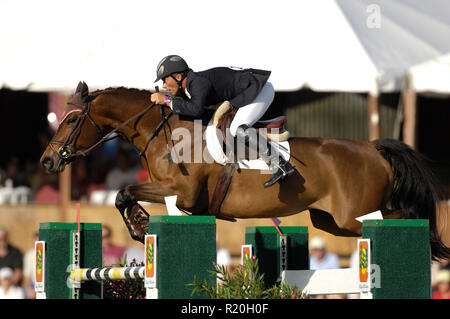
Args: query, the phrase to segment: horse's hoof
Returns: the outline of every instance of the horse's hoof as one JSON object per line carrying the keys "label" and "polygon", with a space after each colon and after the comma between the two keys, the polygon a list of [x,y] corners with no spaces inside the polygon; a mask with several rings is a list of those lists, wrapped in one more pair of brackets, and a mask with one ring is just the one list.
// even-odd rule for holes
{"label": "horse's hoof", "polygon": [[145,243],[145,235],[148,233],[149,215],[139,204],[136,204],[129,208],[124,211],[123,218],[126,224],[130,234],[133,239],[140,242]]}
{"label": "horse's hoof", "polygon": [[130,206],[134,203],[131,194],[127,188],[120,190],[116,196],[115,205],[118,210],[121,211],[126,210],[124,209]]}

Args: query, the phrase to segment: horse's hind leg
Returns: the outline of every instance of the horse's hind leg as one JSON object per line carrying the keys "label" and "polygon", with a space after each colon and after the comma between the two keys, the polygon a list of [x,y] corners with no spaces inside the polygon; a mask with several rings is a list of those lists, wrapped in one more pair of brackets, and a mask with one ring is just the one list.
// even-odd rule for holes
{"label": "horse's hind leg", "polygon": [[332,234],[336,236],[351,237],[355,237],[360,236],[360,234],[344,229],[340,228],[336,223],[333,217],[328,213],[324,211],[316,209],[309,209],[310,213],[310,218],[312,223],[314,227],[322,230]]}

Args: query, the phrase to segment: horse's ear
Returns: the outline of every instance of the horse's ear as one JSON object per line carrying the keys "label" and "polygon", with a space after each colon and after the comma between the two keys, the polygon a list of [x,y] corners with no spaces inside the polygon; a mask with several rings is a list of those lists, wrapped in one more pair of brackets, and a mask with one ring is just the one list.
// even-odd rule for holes
{"label": "horse's ear", "polygon": [[87,84],[83,81],[84,82],[79,82],[81,83],[81,87],[80,91],[82,99],[84,100],[88,97],[89,91]]}
{"label": "horse's ear", "polygon": [[80,81],[77,86],[75,93],[81,92],[84,82]]}
{"label": "horse's ear", "polygon": [[71,99],[72,100],[76,103],[78,104],[87,103],[88,101],[89,90],[87,85],[85,82],[81,81],[78,84],[75,92]]}

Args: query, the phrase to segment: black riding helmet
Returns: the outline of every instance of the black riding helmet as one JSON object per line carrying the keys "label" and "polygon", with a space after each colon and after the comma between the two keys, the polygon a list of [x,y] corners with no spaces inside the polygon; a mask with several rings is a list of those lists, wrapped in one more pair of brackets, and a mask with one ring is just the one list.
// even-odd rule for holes
{"label": "black riding helmet", "polygon": [[167,56],[161,60],[157,67],[157,72],[156,70],[157,77],[155,81],[156,82],[164,78],[173,74],[174,73],[183,73],[189,69],[188,65],[187,64],[184,59],[177,55],[171,55]]}

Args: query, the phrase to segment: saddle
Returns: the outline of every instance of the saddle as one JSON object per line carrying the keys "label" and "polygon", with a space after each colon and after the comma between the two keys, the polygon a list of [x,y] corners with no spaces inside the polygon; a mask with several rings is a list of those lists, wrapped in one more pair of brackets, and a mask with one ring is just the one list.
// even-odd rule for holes
{"label": "saddle", "polygon": [[[289,139],[290,135],[289,131],[286,130],[284,126],[286,122],[286,116],[280,116],[269,120],[259,121],[254,124],[253,127],[259,135],[261,133],[267,136],[267,140],[277,142],[287,141]],[[238,109],[231,109],[222,115],[221,115],[217,122],[217,129],[219,129],[222,134],[223,148],[225,154],[227,149],[231,149],[229,143],[226,132],[230,127],[232,121]],[[234,137],[234,143],[233,154],[236,154],[236,148],[238,144],[236,141],[236,137]],[[246,147],[246,151],[244,159],[248,159],[248,147]],[[216,112],[220,112],[220,106]],[[237,158],[234,158],[234,162],[238,160]]]}
{"label": "saddle", "polygon": [[[220,219],[224,219],[230,221],[235,221],[235,219],[220,214],[220,207],[226,195],[234,173],[237,169],[239,172],[239,165],[237,164],[236,151],[236,137],[235,137],[233,153],[234,159],[233,163],[227,163],[224,167],[216,185],[209,208],[209,213]],[[289,140],[290,134],[284,127],[286,120],[286,116],[280,116],[273,119],[256,122],[253,126],[259,134],[263,129],[265,134],[267,134],[267,140],[278,142]],[[224,102],[216,111],[215,117],[219,113],[224,113],[219,115],[216,127],[219,129],[222,134],[223,145],[222,146],[225,154],[227,146],[230,150],[226,132],[229,128],[237,110],[229,108],[226,112],[221,111],[221,106],[228,102]],[[245,158],[246,160],[249,154],[247,145],[246,147]]]}
{"label": "saddle", "polygon": [[[277,142],[286,141],[289,139],[290,135],[289,131],[286,130],[284,126],[286,122],[286,116],[279,116],[269,120],[257,121],[253,126],[259,134],[259,130],[266,129],[267,131],[267,136],[268,140]],[[217,128],[221,131],[225,141],[226,135],[226,129],[229,129],[232,121],[237,111],[238,110],[234,109],[228,112],[221,116],[218,122]]]}

